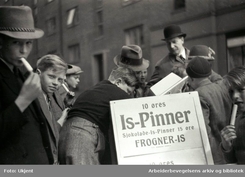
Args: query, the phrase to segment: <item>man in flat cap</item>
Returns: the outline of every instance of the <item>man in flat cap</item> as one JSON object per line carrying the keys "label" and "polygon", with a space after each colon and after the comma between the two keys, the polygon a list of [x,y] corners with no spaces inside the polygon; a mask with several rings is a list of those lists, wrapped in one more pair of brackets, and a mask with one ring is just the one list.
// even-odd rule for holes
{"label": "man in flat cap", "polygon": [[50,140],[51,133],[44,115],[40,110],[40,106],[37,98],[41,92],[40,78],[37,74],[31,71],[29,72],[29,76],[25,77],[18,68],[23,66],[22,58],[27,58],[32,50],[33,40],[40,38],[45,34],[42,30],[35,28],[31,9],[26,6],[1,6],[0,9],[0,128],[0,164],[51,164],[58,163],[54,161],[53,153],[58,153],[53,151],[52,150]]}
{"label": "man in flat cap", "polygon": [[182,32],[180,27],[177,25],[171,25],[164,28],[164,34],[165,38],[161,40],[165,41],[169,51],[169,54],[163,58],[159,60],[155,66],[155,69],[148,84],[150,86],[154,85],[156,83],[169,74],[175,70],[178,70],[178,68],[186,68],[186,62],[188,59],[189,51],[188,49],[184,47],[184,40],[186,36],[186,34]]}

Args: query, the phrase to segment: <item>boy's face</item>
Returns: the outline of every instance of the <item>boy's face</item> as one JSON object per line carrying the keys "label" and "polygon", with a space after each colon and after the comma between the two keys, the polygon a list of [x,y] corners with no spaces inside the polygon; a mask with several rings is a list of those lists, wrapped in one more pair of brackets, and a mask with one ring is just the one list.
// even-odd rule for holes
{"label": "boy's face", "polygon": [[80,81],[80,75],[69,75],[71,76],[67,76],[66,80],[68,85],[73,88],[76,88],[78,84]]}
{"label": "boy's face", "polygon": [[238,105],[238,108],[239,110],[244,112],[245,110],[245,87],[241,88],[232,88],[230,89],[230,93],[232,97],[233,103]]}
{"label": "boy's face", "polygon": [[147,74],[147,69],[140,71],[135,71],[135,74],[139,82],[139,83],[144,84],[146,82],[147,76],[148,72]]}
{"label": "boy's face", "polygon": [[64,81],[66,72],[63,70],[55,70],[52,68],[50,68],[45,71],[44,71],[39,74],[40,76],[42,90],[47,94],[50,93],[52,93],[59,89],[59,88],[63,82]]}
{"label": "boy's face", "polygon": [[33,44],[33,40],[27,39],[17,39],[9,37],[1,37],[1,42],[0,46],[1,48],[1,53],[4,60],[8,63],[14,66],[18,67],[23,65],[23,64],[20,60],[20,58],[27,58],[29,55],[32,49]]}

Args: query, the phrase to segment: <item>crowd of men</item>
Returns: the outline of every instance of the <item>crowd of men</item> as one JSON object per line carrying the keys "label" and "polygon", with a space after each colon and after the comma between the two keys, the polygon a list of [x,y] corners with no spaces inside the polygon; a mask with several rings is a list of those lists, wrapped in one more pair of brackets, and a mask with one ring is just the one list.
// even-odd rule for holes
{"label": "crowd of men", "polygon": [[[0,138],[0,164],[113,164],[117,163],[109,101],[152,96],[155,96],[150,87],[172,72],[182,77],[189,76],[183,91],[198,91],[201,105],[213,158],[214,164],[245,163],[245,141],[244,137],[245,125],[244,119],[245,105],[245,67],[241,66],[233,69],[224,78],[212,70],[215,52],[206,45],[195,45],[190,50],[183,46],[186,35],[178,25],[169,25],[163,29],[164,37],[169,53],[155,64],[155,69],[148,83],[147,80],[148,68],[151,62],[143,57],[142,49],[137,45],[131,45],[123,46],[120,54],[114,57],[115,68],[111,72],[109,78],[100,82],[75,98],[75,93],[71,91],[80,82],[79,78],[82,71],[80,67],[66,63],[60,56],[48,54],[38,59],[35,71],[28,71],[21,59],[27,59],[32,49],[33,40],[43,37],[44,33],[41,29],[35,28],[31,9],[26,6],[2,6],[0,10]],[[238,112],[235,124],[229,125],[233,104],[238,105]]]}

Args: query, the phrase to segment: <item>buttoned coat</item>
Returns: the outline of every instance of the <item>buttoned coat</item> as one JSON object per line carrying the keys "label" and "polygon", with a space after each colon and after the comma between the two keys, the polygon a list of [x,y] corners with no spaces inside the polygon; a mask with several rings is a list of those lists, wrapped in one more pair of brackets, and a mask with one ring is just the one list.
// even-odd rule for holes
{"label": "buttoned coat", "polygon": [[33,101],[23,113],[19,109],[15,103],[16,98],[17,98],[21,88],[16,77],[14,75],[3,61],[0,60],[0,143],[0,164],[53,164],[53,159],[49,137],[47,129],[48,127],[46,122],[45,117],[40,109],[39,103],[37,99]]}
{"label": "buttoned coat", "polygon": [[[59,131],[61,127],[58,123],[55,118],[55,114],[53,112],[53,107],[50,111],[49,106],[44,96],[44,94],[40,94],[38,98],[39,102],[40,102],[40,106],[41,110],[45,116],[47,121],[49,136],[51,144],[51,147],[54,159],[54,163],[57,164],[58,162],[58,147],[59,135]],[[59,105],[56,101],[58,99],[56,96],[56,94],[53,94],[53,101],[56,103],[52,104],[53,106],[54,104]]]}
{"label": "buttoned coat", "polygon": [[181,67],[186,68],[187,64],[187,60],[189,55],[189,49],[185,48],[186,57],[186,61],[185,62],[179,59],[174,55],[169,53],[168,55],[158,61],[156,65],[155,64],[155,69],[153,73],[149,82],[148,83],[149,86],[151,86],[155,84],[163,78],[165,77],[173,71],[171,70],[175,67]]}

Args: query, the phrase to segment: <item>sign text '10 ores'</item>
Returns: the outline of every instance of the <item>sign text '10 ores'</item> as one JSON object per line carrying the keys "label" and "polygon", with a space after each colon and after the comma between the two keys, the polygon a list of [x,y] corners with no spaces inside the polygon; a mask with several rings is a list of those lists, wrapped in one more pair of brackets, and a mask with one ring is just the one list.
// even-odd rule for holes
{"label": "sign text '10 ores'", "polygon": [[118,164],[149,164],[162,165],[199,164],[213,164],[212,156],[204,122],[198,94],[197,92],[188,92],[190,93],[171,94],[171,95],[147,97],[143,98],[131,99],[116,101],[110,101],[114,135],[116,144]]}

